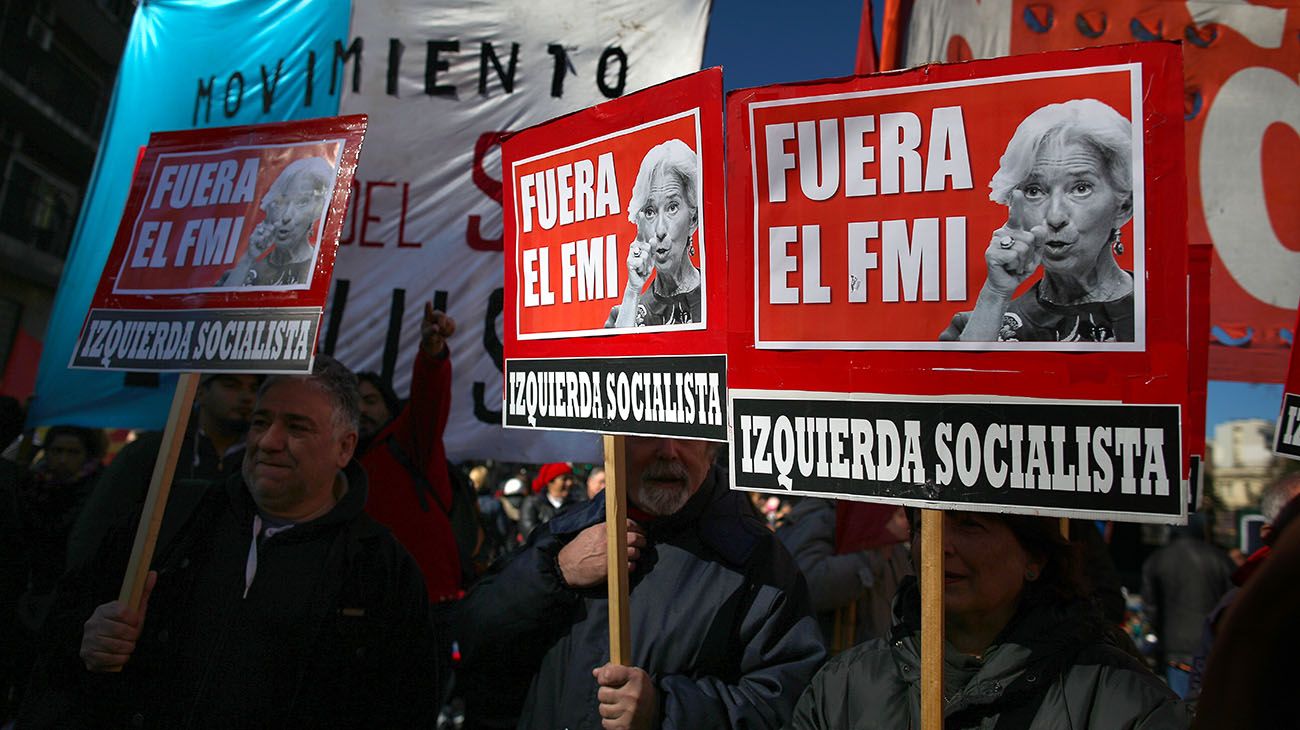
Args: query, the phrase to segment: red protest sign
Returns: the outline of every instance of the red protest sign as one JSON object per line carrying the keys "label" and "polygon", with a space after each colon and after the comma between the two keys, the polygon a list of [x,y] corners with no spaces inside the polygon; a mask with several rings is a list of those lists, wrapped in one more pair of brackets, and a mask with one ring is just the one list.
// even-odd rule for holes
{"label": "red protest sign", "polygon": [[513,134],[502,143],[506,252],[505,296],[506,426],[725,438],[725,254],[721,71],[713,68]]}
{"label": "red protest sign", "polygon": [[741,90],[728,99],[732,283],[732,347],[729,352],[734,478],[740,488],[854,497],[898,503],[1160,520],[1185,514],[1179,407],[1187,401],[1187,252],[1178,47],[1170,44],[1150,44],[932,66],[888,75]]}
{"label": "red protest sign", "polygon": [[73,359],[72,367],[132,370],[178,370],[301,371],[309,368],[319,319],[327,291],[344,210],[365,129],[364,115],[294,122],[153,134],[141,157],[120,226]]}

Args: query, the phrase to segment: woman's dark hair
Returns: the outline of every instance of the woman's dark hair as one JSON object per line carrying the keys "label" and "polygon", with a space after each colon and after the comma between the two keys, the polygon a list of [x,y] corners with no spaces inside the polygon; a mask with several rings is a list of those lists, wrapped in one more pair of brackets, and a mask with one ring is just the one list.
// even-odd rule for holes
{"label": "woman's dark hair", "polygon": [[[1026,582],[1023,597],[1028,602],[1064,604],[1088,598],[1092,591],[1082,571],[1082,566],[1077,547],[1061,534],[1060,520],[1056,518],[981,512],[983,518],[1001,522],[1006,525],[1022,548],[1032,557],[1043,562],[1042,572],[1036,580]],[[914,533],[920,529],[919,510],[908,509],[908,518]]]}
{"label": "woman's dark hair", "polygon": [[70,425],[57,425],[49,428],[46,432],[42,441],[42,448],[48,448],[58,437],[68,437],[78,440],[87,454],[88,458],[98,460],[107,452],[107,441],[102,430]]}
{"label": "woman's dark hair", "polygon": [[1006,524],[1022,547],[1033,557],[1043,561],[1043,570],[1038,580],[1026,583],[1024,596],[1026,600],[1062,604],[1088,598],[1091,592],[1083,573],[1077,548],[1062,533],[1059,518],[1039,517],[1020,515],[997,514],[992,516]]}

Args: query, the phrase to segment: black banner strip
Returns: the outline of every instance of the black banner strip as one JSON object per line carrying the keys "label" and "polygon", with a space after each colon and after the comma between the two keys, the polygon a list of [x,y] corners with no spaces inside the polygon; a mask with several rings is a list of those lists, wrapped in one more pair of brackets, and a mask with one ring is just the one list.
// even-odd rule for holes
{"label": "black banner strip", "polygon": [[321,313],[321,308],[283,308],[277,309],[111,310],[97,309],[91,311],[72,356],[70,367],[101,370],[278,373],[299,373],[309,371]]}
{"label": "black banner strip", "polygon": [[683,356],[529,360],[506,360],[504,426],[515,427],[687,438],[726,441],[726,357],[721,355]]}
{"label": "black banner strip", "polygon": [[394,289],[392,293],[389,322],[382,360],[381,376],[384,382],[391,383],[400,346],[400,339],[405,303],[405,289]]}
{"label": "black banner strip", "polygon": [[321,353],[333,356],[347,303],[350,286],[350,280],[337,278],[334,282],[335,287],[328,324],[328,329],[321,348]]}
{"label": "black banner strip", "polygon": [[1176,521],[1185,516],[1187,505],[1183,491],[1179,410],[1177,406],[987,401],[860,400],[819,393],[794,398],[734,395],[731,403],[733,431],[730,447],[734,486],[740,489],[851,498],[954,509],[975,509],[1149,521]]}

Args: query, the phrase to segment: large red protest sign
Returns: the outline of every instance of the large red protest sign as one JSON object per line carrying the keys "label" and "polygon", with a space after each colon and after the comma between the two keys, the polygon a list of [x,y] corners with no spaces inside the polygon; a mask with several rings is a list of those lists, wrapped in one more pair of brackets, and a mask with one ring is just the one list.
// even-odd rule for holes
{"label": "large red protest sign", "polygon": [[741,90],[729,97],[732,309],[752,314],[730,319],[729,383],[731,391],[733,477],[736,487],[910,504],[1142,520],[1177,519],[1186,512],[1180,408],[1187,400],[1187,255],[1178,48],[1154,44],[989,60],[878,76]]}
{"label": "large red protest sign", "polygon": [[506,217],[505,424],[509,426],[686,436],[725,440],[725,257],[721,71],[713,68],[513,134],[502,145]]}
{"label": "large red protest sign", "polygon": [[310,368],[321,310],[326,296],[344,208],[365,127],[364,115],[312,121],[153,134],[141,157],[123,218],[72,362],[73,367],[132,370],[181,370],[300,371]]}
{"label": "large red protest sign", "polygon": [[[1133,303],[1125,323],[1094,333],[1095,321],[1074,319],[1051,340],[1028,340],[1013,330],[991,342],[941,338],[958,314],[971,310],[985,280],[984,252],[990,233],[1040,205],[1028,198],[1015,203],[990,200],[989,181],[1017,130],[1049,122],[1052,117],[1074,115],[1098,127],[1111,121],[1125,134],[1129,157],[1141,160],[1142,128],[1131,116],[1142,85],[1135,66],[1060,70],[751,103],[751,151],[760,204],[754,207],[759,235],[754,300],[757,347],[832,347],[844,349],[1066,349],[1141,350],[1144,343],[1142,182],[1124,170],[1137,215],[1097,221],[1090,230],[1067,231],[1068,245],[1044,248],[1043,256],[1078,257],[1082,245],[1093,258],[1106,245],[1113,229],[1130,244],[1114,257],[1119,268],[1133,273]],[[1016,290],[1021,296],[1040,280],[1035,271]]]}

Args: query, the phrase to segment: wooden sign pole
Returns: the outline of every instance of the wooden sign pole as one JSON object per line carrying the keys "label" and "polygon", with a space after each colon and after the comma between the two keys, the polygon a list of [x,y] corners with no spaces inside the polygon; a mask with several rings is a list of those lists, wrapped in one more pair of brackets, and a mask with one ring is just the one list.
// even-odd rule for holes
{"label": "wooden sign pole", "polygon": [[921,608],[921,730],[943,730],[943,712],[944,706],[943,683],[944,628],[943,511],[926,509],[921,511],[922,518],[921,535]]}
{"label": "wooden sign pole", "polygon": [[1070,538],[1069,534],[1070,526],[1069,528],[1070,522],[1068,517],[1060,517],[1060,531],[1062,536],[1068,541]]}
{"label": "wooden sign pole", "polygon": [[606,475],[605,499],[606,511],[608,612],[610,657],[612,663],[627,666],[631,666],[631,647],[629,605],[629,578],[627,558],[627,464],[625,450],[626,437],[619,435],[604,435],[604,444]]}
{"label": "wooden sign pole", "polygon": [[201,374],[188,372],[180,374],[140,520],[119,599],[132,611],[138,610],[146,581],[180,451]]}

